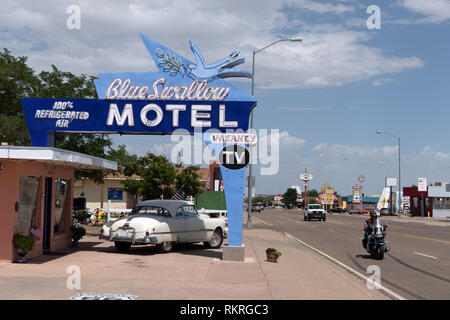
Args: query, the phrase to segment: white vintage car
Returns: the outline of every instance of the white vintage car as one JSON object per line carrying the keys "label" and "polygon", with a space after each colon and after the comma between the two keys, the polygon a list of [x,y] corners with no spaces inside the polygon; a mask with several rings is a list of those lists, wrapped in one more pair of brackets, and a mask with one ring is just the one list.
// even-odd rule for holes
{"label": "white vintage car", "polygon": [[186,243],[203,242],[206,248],[219,248],[227,234],[226,222],[224,218],[211,218],[205,214],[199,214],[194,206],[185,201],[179,200],[148,200],[142,202],[135,206],[130,214],[115,221],[111,221],[105,224],[101,229],[99,238],[114,241],[116,249],[120,252],[128,251],[132,245],[149,244],[156,244],[162,252],[170,252],[175,243]]}

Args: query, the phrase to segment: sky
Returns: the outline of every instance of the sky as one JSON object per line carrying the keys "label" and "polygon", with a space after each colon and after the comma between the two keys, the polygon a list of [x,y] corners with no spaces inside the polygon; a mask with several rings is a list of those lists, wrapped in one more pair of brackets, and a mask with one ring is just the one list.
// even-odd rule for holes
{"label": "sky", "polygon": [[[450,0],[357,0],[235,1],[195,0],[111,1],[34,1],[0,0],[0,48],[6,47],[16,56],[27,56],[29,65],[37,71],[50,70],[52,63],[62,70],[80,74],[96,75],[103,72],[157,71],[139,36],[139,31],[189,59],[194,60],[188,41],[193,40],[209,63],[227,56],[232,50],[239,50],[247,59],[238,69],[251,70],[252,51],[260,49],[280,39],[301,38],[302,42],[281,42],[255,54],[255,95],[259,103],[254,110],[254,128],[279,130],[279,169],[275,175],[262,175],[259,165],[256,170],[256,193],[272,194],[285,192],[288,187],[301,184],[297,175],[306,169],[315,175],[309,187],[319,189],[327,184],[343,195],[350,195],[359,175],[364,175],[363,192],[368,195],[380,194],[386,177],[398,177],[398,139],[388,134],[375,134],[379,129],[401,138],[401,186],[417,184],[417,177],[426,177],[429,183],[450,181],[450,147],[448,129],[450,114],[450,64],[448,56],[450,49]],[[115,145],[125,144],[130,153],[142,155],[149,151],[170,156],[174,146],[169,136],[116,136],[112,137]],[[79,8],[80,28],[67,28],[73,12],[69,9],[73,4]],[[251,79],[237,79],[229,82],[245,91],[251,92]],[[370,5],[379,8],[379,20],[373,20]],[[380,28],[368,28],[378,21]]]}

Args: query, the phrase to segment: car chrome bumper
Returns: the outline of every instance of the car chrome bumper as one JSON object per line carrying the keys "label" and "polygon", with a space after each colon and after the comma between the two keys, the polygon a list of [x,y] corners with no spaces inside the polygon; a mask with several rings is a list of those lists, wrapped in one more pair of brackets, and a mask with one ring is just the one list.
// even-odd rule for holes
{"label": "car chrome bumper", "polygon": [[157,237],[153,237],[149,236],[151,237],[140,238],[132,239],[133,238],[115,237],[109,237],[108,240],[111,241],[130,242],[133,244],[154,244],[158,243],[158,239]]}

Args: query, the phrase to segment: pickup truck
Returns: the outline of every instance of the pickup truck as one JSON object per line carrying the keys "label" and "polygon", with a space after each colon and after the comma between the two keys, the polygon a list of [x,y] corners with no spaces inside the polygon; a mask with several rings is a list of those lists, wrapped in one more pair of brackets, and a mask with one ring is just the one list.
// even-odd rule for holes
{"label": "pickup truck", "polygon": [[310,221],[311,219],[315,219],[326,221],[326,212],[320,204],[310,204],[307,206],[307,210],[304,213],[304,220],[306,221]]}

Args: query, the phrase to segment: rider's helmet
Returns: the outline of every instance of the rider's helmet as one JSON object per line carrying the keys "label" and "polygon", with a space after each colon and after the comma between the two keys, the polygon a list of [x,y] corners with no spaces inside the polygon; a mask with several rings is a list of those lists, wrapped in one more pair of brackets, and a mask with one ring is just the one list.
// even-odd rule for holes
{"label": "rider's helmet", "polygon": [[380,214],[376,211],[375,210],[370,212],[370,217],[373,218],[378,217]]}

